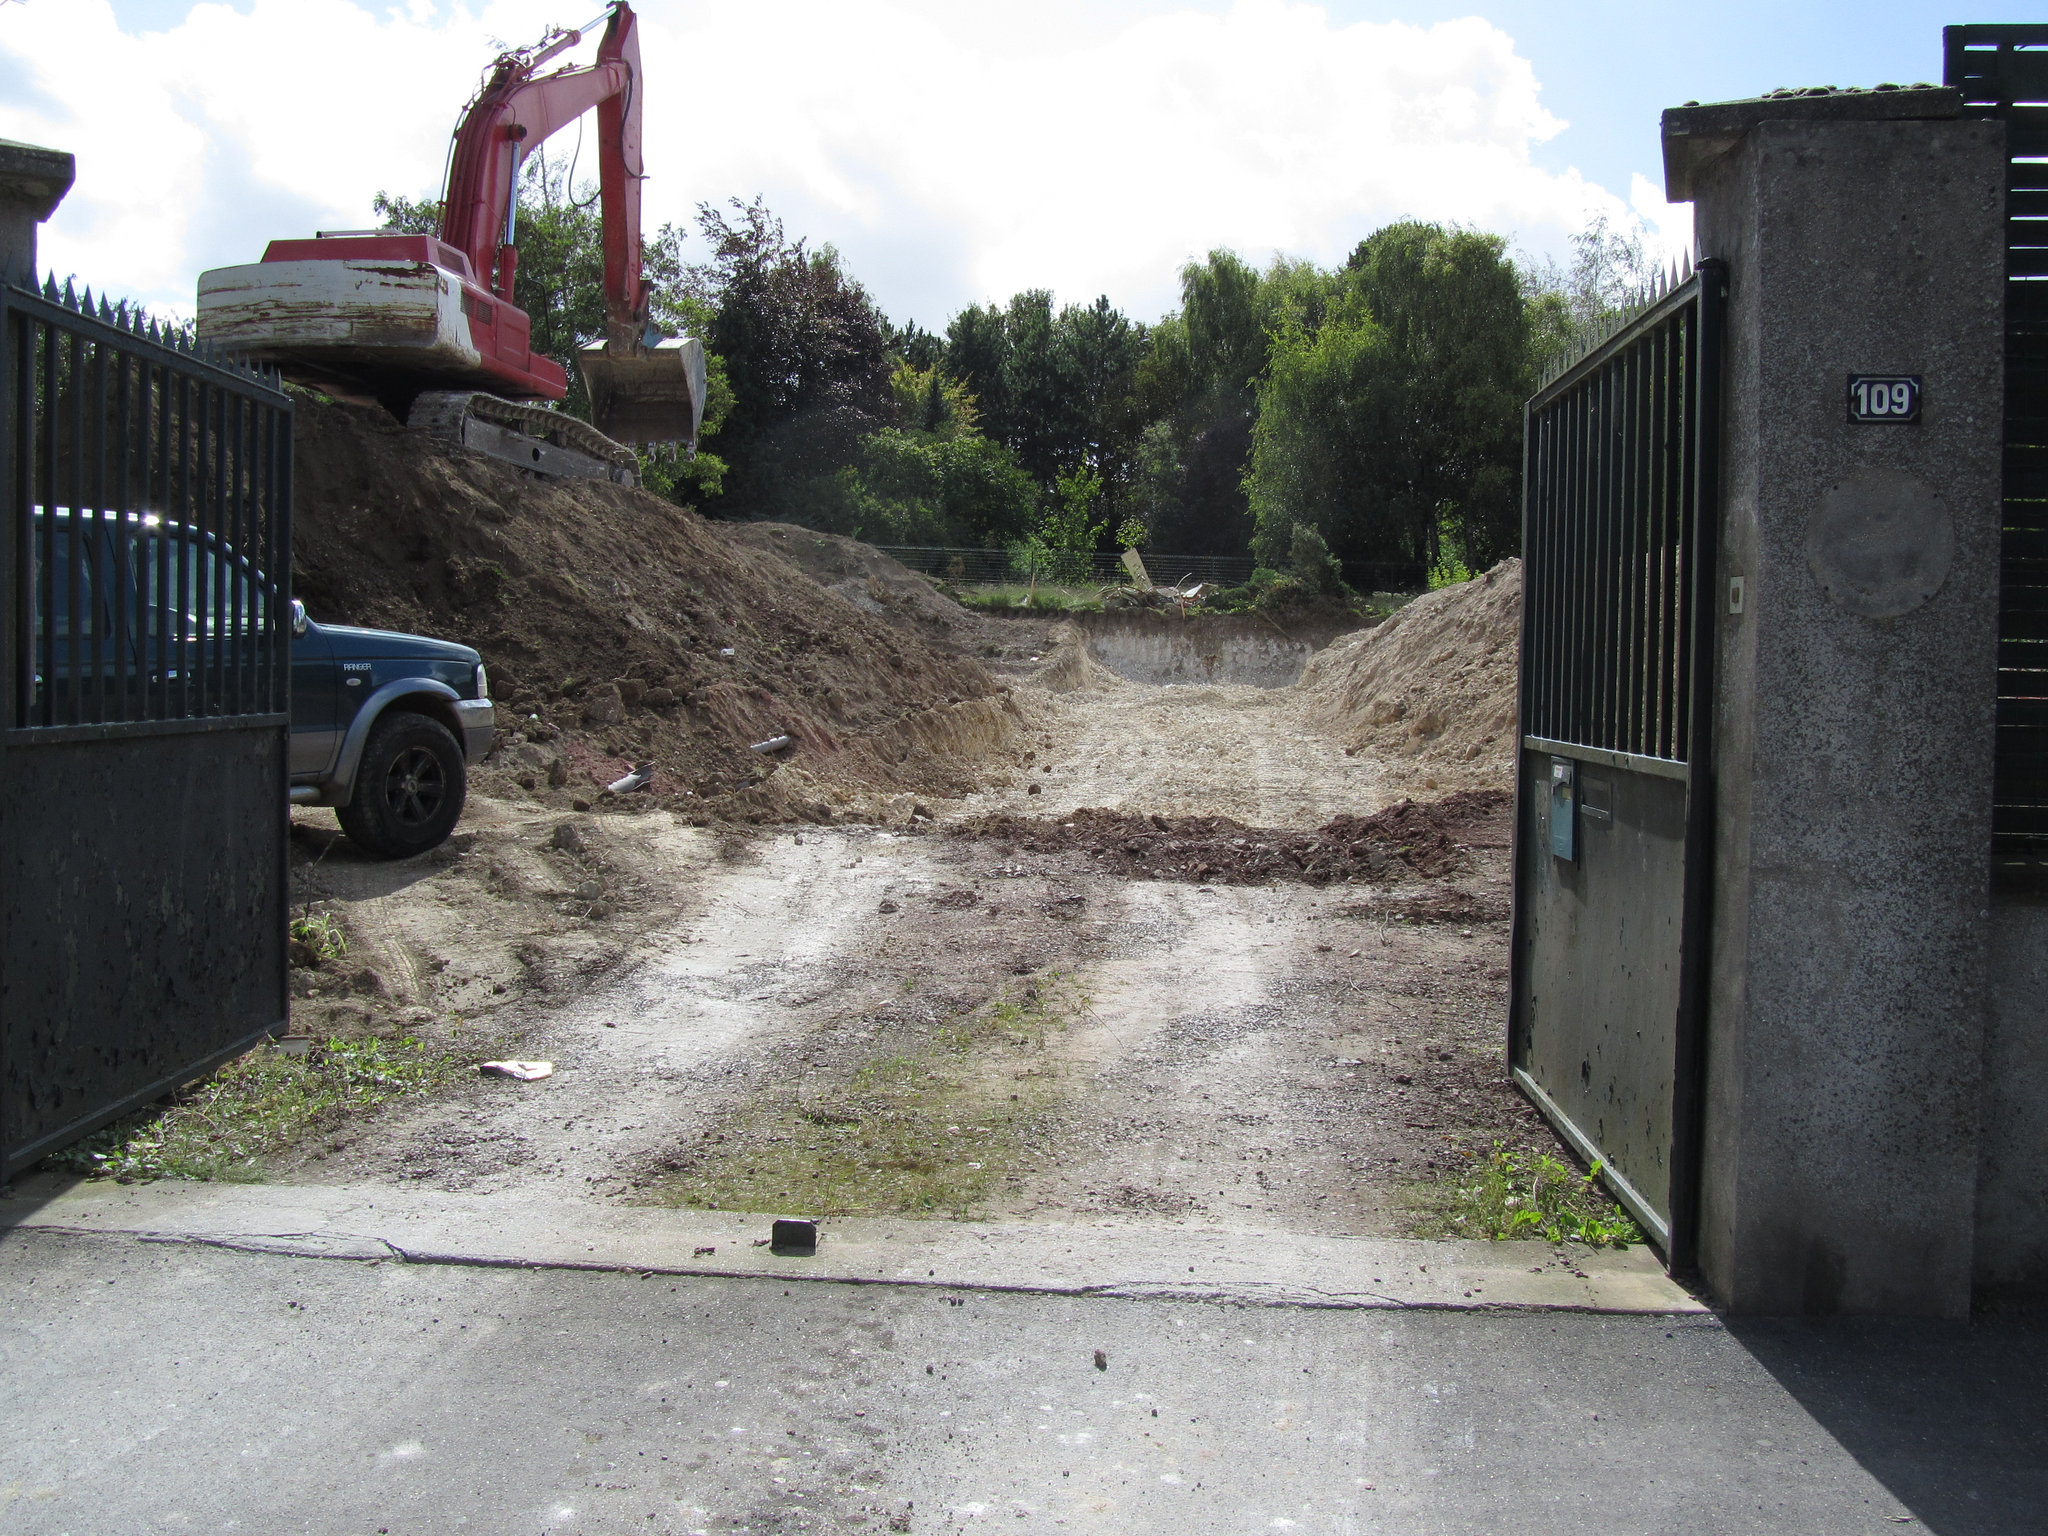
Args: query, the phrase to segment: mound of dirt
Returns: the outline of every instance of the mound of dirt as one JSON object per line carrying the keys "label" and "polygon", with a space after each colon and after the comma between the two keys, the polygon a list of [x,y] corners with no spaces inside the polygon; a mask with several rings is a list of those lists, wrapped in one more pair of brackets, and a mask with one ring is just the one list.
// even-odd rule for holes
{"label": "mound of dirt", "polygon": [[[504,793],[588,794],[638,760],[655,763],[657,795],[692,796],[747,815],[826,815],[857,800],[832,788],[951,793],[964,784],[961,760],[1003,741],[1015,716],[1004,691],[980,662],[895,624],[827,589],[770,549],[723,536],[709,521],[650,494],[594,481],[540,481],[484,456],[444,447],[398,426],[380,412],[301,395],[296,414],[294,587],[317,619],[420,632],[473,645],[483,654],[499,704],[500,743],[484,786]],[[748,746],[783,734],[794,743],[771,760]]]}
{"label": "mound of dirt", "polygon": [[930,578],[909,569],[872,545],[782,522],[714,523],[718,532],[733,543],[783,558],[855,607],[916,634],[937,647],[975,656],[996,673],[1022,673],[1032,669],[1030,658],[1046,652],[1056,620],[1031,611],[997,615],[964,606],[940,590]]}
{"label": "mound of dirt", "polygon": [[1055,625],[1049,637],[1049,648],[1030,677],[1033,682],[1051,692],[1060,693],[1121,688],[1127,686],[1122,678],[1096,660],[1090,649],[1086,632],[1073,620],[1065,620]]}
{"label": "mound of dirt", "polygon": [[1418,597],[1377,627],[1339,638],[1309,661],[1296,687],[1320,710],[1351,752],[1369,752],[1385,760],[1398,778],[1434,777],[1472,784],[1509,784],[1514,772],[1518,649],[1522,587],[1520,561],[1510,559],[1472,580]]}
{"label": "mound of dirt", "polygon": [[1263,884],[1286,879],[1320,886],[1343,880],[1389,880],[1411,873],[1437,879],[1465,868],[1472,847],[1505,847],[1512,796],[1501,790],[1460,791],[1428,804],[1405,800],[1366,817],[1340,816],[1314,832],[1251,828],[1228,817],[1143,815],[1101,808],[1084,808],[1057,822],[1003,814],[955,823],[951,835],[1000,839],[1032,853],[1080,853],[1094,861],[1092,868],[1117,877],[1232,884]]}

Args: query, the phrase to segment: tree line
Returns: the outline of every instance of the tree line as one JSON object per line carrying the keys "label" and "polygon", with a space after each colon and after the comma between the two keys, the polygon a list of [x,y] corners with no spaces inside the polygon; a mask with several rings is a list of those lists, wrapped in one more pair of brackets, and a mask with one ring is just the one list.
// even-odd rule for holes
{"label": "tree line", "polygon": [[[712,380],[700,453],[645,455],[645,484],[714,518],[787,521],[880,543],[1008,548],[1045,569],[1118,542],[1175,554],[1245,555],[1275,570],[1344,560],[1475,571],[1518,549],[1521,408],[1543,370],[1616,309],[1640,298],[1650,278],[1640,241],[1597,220],[1575,239],[1569,266],[1516,258],[1499,235],[1407,219],[1377,230],[1334,269],[1280,257],[1262,269],[1223,249],[1182,267],[1180,308],[1147,325],[1101,299],[1081,306],[1039,288],[959,311],[941,334],[891,323],[833,247],[795,239],[759,200],[698,210],[708,260],[684,262],[682,231],[667,225],[646,243],[656,322],[705,341]],[[588,414],[572,353],[603,335],[601,230],[594,197],[576,197],[541,163],[522,182],[516,302],[533,318],[533,345],[562,362],[573,380],[565,410]],[[433,229],[438,205],[379,196],[387,228]]]}

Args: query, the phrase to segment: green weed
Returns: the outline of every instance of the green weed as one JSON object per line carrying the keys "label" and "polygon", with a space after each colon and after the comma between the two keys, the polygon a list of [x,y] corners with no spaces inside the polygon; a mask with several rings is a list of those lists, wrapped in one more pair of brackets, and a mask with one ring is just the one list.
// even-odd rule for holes
{"label": "green weed", "polygon": [[1007,610],[1019,608],[1053,612],[1101,611],[1100,597],[1093,591],[1041,583],[1034,588],[1021,584],[1010,584],[958,588],[953,595],[965,606],[980,609]]}
{"label": "green weed", "polygon": [[1575,1241],[1591,1246],[1622,1248],[1644,1240],[1639,1228],[1598,1183],[1598,1165],[1585,1176],[1551,1154],[1512,1151],[1496,1142],[1493,1152],[1457,1178],[1447,1191],[1439,1186],[1422,1236],[1542,1239],[1553,1243]]}
{"label": "green weed", "polygon": [[305,947],[316,965],[346,957],[349,948],[346,934],[331,914],[313,912],[309,909],[289,921],[289,939]]}
{"label": "green weed", "polygon": [[267,1158],[288,1147],[321,1124],[366,1111],[395,1099],[421,1095],[451,1080],[466,1064],[407,1037],[388,1044],[378,1039],[330,1040],[297,1058],[267,1046],[235,1060],[173,1103],[120,1121],[44,1160],[48,1169],[131,1183],[168,1177],[247,1182],[262,1179]]}

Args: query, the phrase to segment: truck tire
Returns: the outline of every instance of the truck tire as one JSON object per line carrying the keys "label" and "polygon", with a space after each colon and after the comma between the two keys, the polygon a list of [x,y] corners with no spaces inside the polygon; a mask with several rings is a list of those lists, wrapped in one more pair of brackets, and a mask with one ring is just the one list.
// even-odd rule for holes
{"label": "truck tire", "polygon": [[355,788],[349,804],[336,810],[344,833],[364,851],[381,858],[406,858],[429,851],[445,841],[461,816],[466,796],[465,755],[450,731],[428,716],[403,710],[387,714],[372,727],[355,778]]}

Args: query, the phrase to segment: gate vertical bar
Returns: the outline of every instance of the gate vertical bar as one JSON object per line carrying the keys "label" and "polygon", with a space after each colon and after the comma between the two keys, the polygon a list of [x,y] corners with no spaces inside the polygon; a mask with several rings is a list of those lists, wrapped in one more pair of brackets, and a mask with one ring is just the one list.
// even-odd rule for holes
{"label": "gate vertical bar", "polygon": [[[0,635],[0,789],[4,789],[9,771],[5,731],[21,722],[17,712],[26,686],[26,659],[30,652],[29,605],[24,601],[29,558],[29,453],[32,442],[32,330],[10,305],[6,285],[0,282],[0,620],[5,620]],[[11,1095],[3,1090],[15,1071],[11,1041],[13,1021],[6,988],[0,986],[0,1150],[15,1143]],[[7,953],[9,904],[0,898],[0,954]]]}
{"label": "gate vertical bar", "polygon": [[[91,400],[91,537],[90,564],[95,610],[108,590],[110,540],[105,526],[106,452],[106,349],[88,342],[90,358]],[[113,658],[108,655],[108,624],[95,613],[92,632],[93,699],[91,717],[96,724],[108,720],[108,669]],[[74,450],[83,460],[88,446],[83,436]],[[79,380],[79,393],[85,394],[85,380]],[[120,605],[109,604],[109,611]]]}
{"label": "gate vertical bar", "polygon": [[1700,263],[1701,280],[1692,377],[1696,428],[1691,562],[1692,674],[1689,680],[1689,723],[1684,876],[1673,1101],[1670,1266],[1679,1273],[1697,1268],[1699,1188],[1710,955],[1714,820],[1713,731],[1718,620],[1718,570],[1722,343],[1727,274],[1726,262],[1711,258]]}
{"label": "gate vertical bar", "polygon": [[[1524,862],[1531,854],[1534,807],[1529,804],[1532,750],[1527,739],[1549,734],[1539,704],[1539,683],[1554,676],[1554,661],[1544,638],[1550,628],[1549,573],[1551,550],[1549,509],[1555,504],[1554,476],[1531,472],[1546,459],[1542,445],[1554,440],[1548,415],[1537,415],[1533,400],[1524,402],[1522,501],[1522,534],[1524,595],[1519,623],[1515,752],[1515,810],[1510,843],[1510,879],[1519,898]],[[1527,1055],[1526,1018],[1519,1007],[1528,975],[1525,961],[1526,903],[1515,898],[1510,909],[1509,1009],[1506,1046],[1510,1070]]]}

